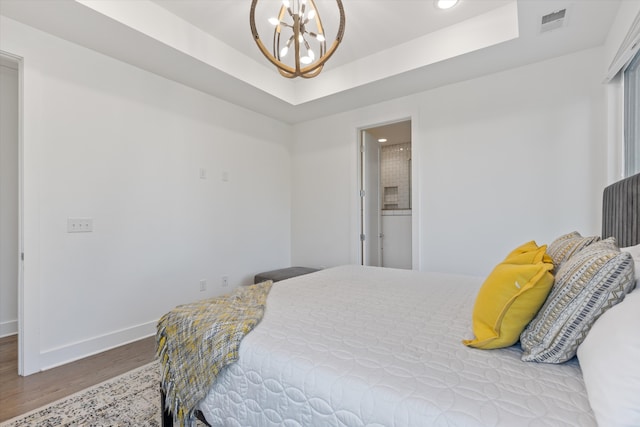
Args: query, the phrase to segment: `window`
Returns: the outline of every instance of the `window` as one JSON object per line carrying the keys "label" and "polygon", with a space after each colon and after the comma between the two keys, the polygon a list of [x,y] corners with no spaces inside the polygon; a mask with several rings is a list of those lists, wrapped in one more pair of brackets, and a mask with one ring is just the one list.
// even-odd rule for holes
{"label": "window", "polygon": [[640,52],[638,52],[624,71],[624,86],[625,90],[624,99],[624,108],[625,112],[624,123],[624,142],[625,176],[630,176],[640,172]]}

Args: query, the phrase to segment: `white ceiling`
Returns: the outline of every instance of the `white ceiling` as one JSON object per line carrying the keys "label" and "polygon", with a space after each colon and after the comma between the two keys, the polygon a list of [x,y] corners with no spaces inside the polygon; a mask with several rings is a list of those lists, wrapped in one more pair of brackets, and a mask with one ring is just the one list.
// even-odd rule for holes
{"label": "white ceiling", "polygon": [[[262,55],[251,37],[249,26],[250,0],[0,0],[1,14],[247,108],[289,123],[294,123],[371,104],[494,72],[601,45],[605,40],[621,0],[462,0],[454,9],[443,11],[436,8],[433,0],[343,0],[346,22],[345,39],[319,76],[313,79],[284,79]],[[563,8],[567,9],[566,26],[550,32],[540,34],[541,16]],[[338,14],[334,0],[315,0],[328,33],[332,34],[331,20]],[[261,20],[277,12],[279,0],[261,0],[256,16]]]}
{"label": "white ceiling", "polygon": [[404,121],[396,122],[371,128],[365,129],[376,141],[382,138],[386,139],[385,143],[379,141],[381,146],[401,144],[413,141],[412,140],[411,125],[411,120],[406,120]]}
{"label": "white ceiling", "polygon": [[[343,0],[346,18],[346,36],[337,53],[333,56],[327,69],[335,68],[425,35],[508,4],[512,0],[467,0],[463,6],[444,11],[436,8],[433,0]],[[152,0],[158,5],[239,51],[258,62],[264,62],[264,58],[257,48],[248,30],[250,0],[243,1],[233,0]],[[322,15],[324,26],[337,22],[337,4],[335,0],[316,0],[316,4]],[[276,16],[281,3],[279,0],[262,0],[257,5],[265,5],[256,11],[264,11],[262,21],[267,22],[267,17]],[[336,34],[337,29],[333,27],[326,30],[328,35]],[[266,43],[269,47],[270,34],[266,34]]]}

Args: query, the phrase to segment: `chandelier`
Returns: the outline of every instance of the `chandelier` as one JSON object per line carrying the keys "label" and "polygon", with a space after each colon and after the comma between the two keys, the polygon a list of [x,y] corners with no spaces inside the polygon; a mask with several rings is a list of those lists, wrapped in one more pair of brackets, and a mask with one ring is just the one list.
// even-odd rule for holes
{"label": "chandelier", "polygon": [[255,13],[258,0],[252,0],[250,12],[250,23],[252,35],[260,50],[270,62],[274,64],[282,76],[289,78],[301,77],[306,78],[312,78],[318,75],[327,61],[333,54],[342,40],[345,26],[345,18],[342,0],[336,0],[339,16],[339,25],[335,40],[328,50],[325,32],[320,15],[314,0],[282,0],[277,17],[269,18],[268,22],[273,26],[273,40],[272,51],[268,50],[264,45],[258,33],[255,20]]}

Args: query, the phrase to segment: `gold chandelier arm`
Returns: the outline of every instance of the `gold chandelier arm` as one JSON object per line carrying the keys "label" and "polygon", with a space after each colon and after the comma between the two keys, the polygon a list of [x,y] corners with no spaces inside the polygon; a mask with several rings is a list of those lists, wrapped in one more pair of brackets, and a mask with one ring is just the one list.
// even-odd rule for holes
{"label": "gold chandelier arm", "polygon": [[279,68],[278,67],[278,71],[283,77],[290,78],[294,78],[296,77],[295,73],[289,73]]}
{"label": "gold chandelier arm", "polygon": [[280,10],[278,17],[278,21],[280,22],[276,27],[273,38],[273,51],[275,56],[276,54],[276,59],[280,61],[280,56],[277,52],[276,48],[279,44],[279,42],[281,34],[281,24],[284,16],[285,10],[284,4]]}
{"label": "gold chandelier arm", "polygon": [[321,15],[317,12],[318,10],[314,1],[315,0],[309,0],[309,1],[313,8],[316,12],[315,20],[320,34],[324,34],[324,30],[320,16]]}
{"label": "gold chandelier arm", "polygon": [[294,17],[294,35],[293,33],[294,39],[294,44],[295,48],[294,52],[296,60],[295,61],[295,76],[300,75],[300,36],[300,16],[295,13]]}
{"label": "gold chandelier arm", "polygon": [[257,44],[260,50],[263,54],[270,62],[281,70],[294,76],[296,70],[278,61],[269,51],[264,45],[261,40],[256,27],[255,22],[255,8],[258,0],[252,0],[250,12],[250,26],[253,37]]}
{"label": "gold chandelier arm", "polygon": [[324,64],[319,64],[314,71],[309,71],[301,72],[300,77],[305,78],[312,78],[317,76],[322,70],[324,66]]}

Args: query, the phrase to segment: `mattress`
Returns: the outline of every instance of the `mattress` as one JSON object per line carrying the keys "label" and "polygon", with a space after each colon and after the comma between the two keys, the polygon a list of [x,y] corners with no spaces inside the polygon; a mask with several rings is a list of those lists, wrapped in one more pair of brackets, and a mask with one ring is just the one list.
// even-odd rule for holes
{"label": "mattress", "polygon": [[553,365],[522,362],[520,346],[497,350],[481,350],[463,346],[461,339],[472,338],[471,313],[481,278],[359,266],[343,266],[275,283],[270,293],[262,322],[241,342],[239,361],[225,368],[199,408],[212,426],[466,426],[596,426],[588,401],[579,366],[575,359],[561,365]]}

